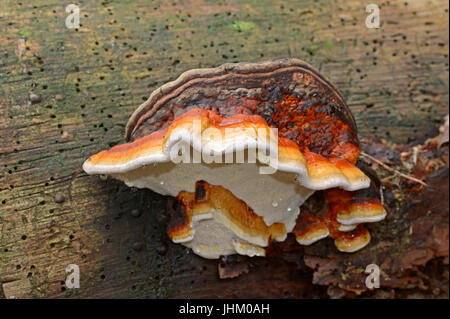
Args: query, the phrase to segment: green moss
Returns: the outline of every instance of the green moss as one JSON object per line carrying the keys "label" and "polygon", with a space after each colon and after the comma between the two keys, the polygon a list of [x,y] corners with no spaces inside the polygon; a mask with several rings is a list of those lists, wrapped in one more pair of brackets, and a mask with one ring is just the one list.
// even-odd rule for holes
{"label": "green moss", "polygon": [[30,33],[28,33],[30,32],[24,29],[23,29],[19,31],[19,34],[24,38],[28,38]]}
{"label": "green moss", "polygon": [[256,25],[252,22],[246,21],[237,20],[239,21],[233,21],[231,25],[233,29],[238,31],[241,32],[246,32],[252,30],[255,26]]}

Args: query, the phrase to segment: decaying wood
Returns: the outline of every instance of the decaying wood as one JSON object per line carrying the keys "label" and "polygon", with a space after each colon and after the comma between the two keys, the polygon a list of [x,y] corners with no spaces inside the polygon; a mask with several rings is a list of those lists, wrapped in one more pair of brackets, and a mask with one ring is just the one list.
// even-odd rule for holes
{"label": "decaying wood", "polygon": [[[167,224],[166,198],[145,190],[130,189],[118,181],[84,175],[80,165],[90,155],[123,141],[124,127],[130,114],[155,88],[191,68],[216,66],[225,62],[258,61],[293,56],[309,62],[330,79],[344,96],[356,119],[361,139],[385,144],[380,157],[369,144],[364,151],[387,164],[400,164],[399,151],[392,151],[386,146],[415,145],[437,135],[442,118],[448,111],[448,1],[392,1],[381,4],[381,29],[365,28],[365,4],[358,1],[279,1],[271,3],[256,1],[135,1],[131,2],[87,1],[80,5],[81,25],[77,31],[65,27],[66,12],[59,1],[17,1],[5,0],[0,9],[0,285],[5,298],[52,297],[324,297],[340,297],[359,294],[379,297],[414,296],[448,297],[448,259],[448,169],[443,168],[425,181],[429,186],[414,196],[403,196],[396,187],[386,189],[384,195],[389,214],[385,222],[371,228],[372,243],[362,251],[351,255],[331,252],[332,242],[325,241],[304,249],[297,245],[271,258],[248,260],[248,273],[232,279],[219,279],[217,261],[201,259],[182,247],[169,242],[164,232]],[[372,292],[364,288],[364,268],[369,263],[378,263],[382,272],[381,288]],[[69,263],[79,265],[81,273],[80,289],[65,289],[66,267]]]}

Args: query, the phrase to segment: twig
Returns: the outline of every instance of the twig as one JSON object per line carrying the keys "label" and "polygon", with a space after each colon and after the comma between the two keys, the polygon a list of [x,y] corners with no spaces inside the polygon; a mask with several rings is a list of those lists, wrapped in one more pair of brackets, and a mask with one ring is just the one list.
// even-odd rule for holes
{"label": "twig", "polygon": [[441,106],[447,108],[447,105],[439,100],[439,99],[433,96],[430,96],[430,99]]}
{"label": "twig", "polygon": [[392,174],[394,175],[391,175],[387,177],[381,179],[381,181],[382,183],[387,182],[396,177],[396,174]]}
{"label": "twig", "polygon": [[426,187],[428,186],[426,183],[421,180],[406,174],[402,173],[399,171],[385,164],[379,160],[370,155],[366,153],[361,151],[361,155],[382,166],[386,169],[399,175],[402,176],[402,177],[420,184]]}
{"label": "twig", "polygon": [[392,185],[392,184],[391,180],[395,178],[396,176],[397,178],[397,174],[395,173],[387,177],[380,179],[381,184],[384,185]]}
{"label": "twig", "polygon": [[384,198],[383,185],[380,185],[379,189],[380,195],[380,197],[381,205],[384,205]]}

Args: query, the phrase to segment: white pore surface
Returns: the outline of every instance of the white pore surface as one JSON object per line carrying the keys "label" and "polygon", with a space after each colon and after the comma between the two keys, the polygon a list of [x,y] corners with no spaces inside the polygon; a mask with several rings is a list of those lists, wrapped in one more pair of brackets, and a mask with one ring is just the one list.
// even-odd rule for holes
{"label": "white pore surface", "polygon": [[287,232],[291,232],[295,225],[296,219],[299,213],[299,207],[314,191],[303,187],[295,180],[296,174],[278,171],[273,174],[259,174],[260,164],[256,163],[229,164],[181,163],[177,164],[170,162],[156,164],[151,164],[124,174],[113,174],[113,176],[124,181],[129,186],[141,188],[148,188],[158,193],[176,197],[180,191],[194,192],[196,181],[203,180],[213,185],[220,185],[232,192],[234,196],[244,201],[258,215],[262,217],[268,227],[276,222],[284,224]]}
{"label": "white pore surface", "polygon": [[215,259],[219,258],[222,254],[224,256],[237,253],[232,244],[233,239],[238,237],[228,228],[213,218],[211,219],[203,220],[197,223],[193,226],[195,232],[193,238],[189,241],[182,244],[192,249],[194,253],[204,258]]}
{"label": "white pore surface", "polygon": [[[194,223],[193,227],[195,232],[193,238],[189,241],[182,244],[192,249],[194,253],[204,258],[212,259],[216,259],[220,257],[238,253],[242,255],[248,255],[250,256],[255,255],[255,251],[265,250],[259,246],[255,246],[240,238],[230,229],[223,224],[212,217],[213,218]],[[245,245],[237,245],[237,243],[241,243]]]}

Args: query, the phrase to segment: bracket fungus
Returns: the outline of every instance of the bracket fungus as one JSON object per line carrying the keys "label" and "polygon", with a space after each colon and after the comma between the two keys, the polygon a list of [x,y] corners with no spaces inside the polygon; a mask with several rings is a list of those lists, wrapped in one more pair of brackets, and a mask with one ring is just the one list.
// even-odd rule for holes
{"label": "bracket fungus", "polygon": [[[382,220],[386,214],[371,179],[356,165],[360,150],[355,121],[343,98],[329,81],[307,63],[296,59],[284,59],[260,63],[241,63],[225,64],[216,68],[191,70],[184,73],[176,80],[160,87],[133,113],[126,126],[126,143],[91,156],[82,167],[89,174],[107,174],[124,181],[129,187],[148,188],[158,193],[175,197],[167,232],[172,241],[190,247],[197,254],[206,258],[217,258],[235,253],[252,256],[265,256],[267,247],[274,241],[284,241],[289,233],[293,233],[300,245],[309,245],[325,237],[332,237],[339,251],[353,252],[367,245],[371,236],[363,224]],[[315,192],[321,194],[325,208],[318,212],[302,211],[302,204]]]}

